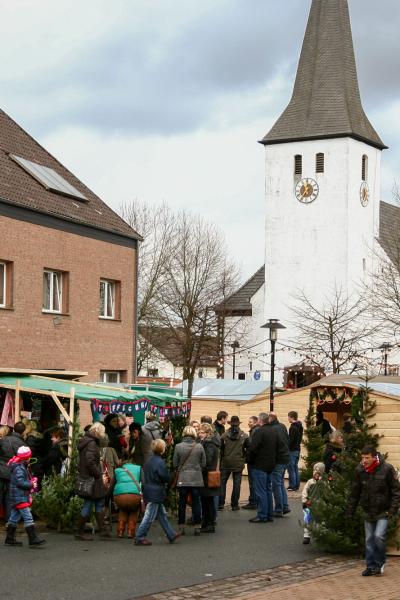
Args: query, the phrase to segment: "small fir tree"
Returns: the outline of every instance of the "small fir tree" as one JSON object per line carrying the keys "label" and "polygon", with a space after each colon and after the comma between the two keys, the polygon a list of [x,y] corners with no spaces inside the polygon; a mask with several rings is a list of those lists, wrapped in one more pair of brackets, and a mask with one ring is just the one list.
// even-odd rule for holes
{"label": "small fir tree", "polygon": [[354,432],[345,435],[345,449],[338,458],[335,468],[319,485],[318,496],[311,505],[312,522],[310,526],[313,537],[320,548],[328,552],[343,553],[361,553],[364,547],[364,529],[362,512],[359,506],[350,522],[346,517],[347,504],[354,477],[354,472],[360,461],[362,448],[366,445],[378,446],[379,436],[372,431],[375,426],[370,424],[370,420],[374,416],[375,404],[369,397],[369,390],[366,383],[352,398],[352,414],[355,425]]}
{"label": "small fir tree", "polygon": [[322,425],[316,426],[316,417],[315,404],[316,396],[313,390],[310,395],[309,407],[305,421],[305,427],[303,443],[307,451],[303,458],[305,466],[301,471],[301,480],[306,481],[312,477],[314,464],[322,461],[324,450],[324,442],[322,438]]}

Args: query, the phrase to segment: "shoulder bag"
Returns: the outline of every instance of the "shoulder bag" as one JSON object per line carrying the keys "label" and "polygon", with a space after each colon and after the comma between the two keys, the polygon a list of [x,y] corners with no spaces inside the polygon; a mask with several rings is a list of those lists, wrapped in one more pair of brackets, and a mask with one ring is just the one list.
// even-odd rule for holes
{"label": "shoulder bag", "polygon": [[180,466],[176,471],[174,475],[173,479],[171,483],[171,488],[176,488],[178,483],[179,475],[183,467],[189,458],[193,451],[196,446],[196,442],[189,452]]}
{"label": "shoulder bag", "polygon": [[145,508],[142,490],[141,485],[130,471],[123,466],[121,466],[121,469],[125,471],[134,483],[139,491],[139,493],[141,501],[140,509],[143,514],[145,512]]}
{"label": "shoulder bag", "polygon": [[85,478],[78,474],[75,484],[75,494],[84,499],[90,499],[92,496],[94,491],[95,479],[94,477]]}

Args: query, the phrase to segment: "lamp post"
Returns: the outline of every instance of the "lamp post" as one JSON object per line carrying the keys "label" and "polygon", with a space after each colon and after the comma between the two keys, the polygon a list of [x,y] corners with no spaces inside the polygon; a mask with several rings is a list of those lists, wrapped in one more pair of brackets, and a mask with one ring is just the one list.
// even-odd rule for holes
{"label": "lamp post", "polygon": [[269,338],[271,345],[271,364],[270,387],[270,412],[274,412],[274,386],[275,364],[275,346],[277,339],[278,329],[285,329],[286,327],[280,323],[278,319],[271,319],[261,327],[264,328],[269,329]]}
{"label": "lamp post", "polygon": [[386,342],[380,346],[381,351],[384,356],[384,375],[387,376],[388,356],[389,353],[392,347],[390,343]]}
{"label": "lamp post", "polygon": [[235,379],[235,371],[236,355],[236,351],[239,347],[239,343],[238,341],[234,341],[231,345],[231,347],[233,351],[233,379]]}

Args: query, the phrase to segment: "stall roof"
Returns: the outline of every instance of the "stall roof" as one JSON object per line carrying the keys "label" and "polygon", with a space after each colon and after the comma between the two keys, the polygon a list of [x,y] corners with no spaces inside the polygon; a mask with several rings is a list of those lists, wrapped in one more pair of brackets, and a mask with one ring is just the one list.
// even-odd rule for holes
{"label": "stall roof", "polygon": [[[200,378],[193,381],[193,390],[192,395],[193,399],[200,398],[214,398],[222,401],[227,400],[248,401],[269,389],[269,381],[242,380],[234,379],[230,380],[222,379]],[[187,381],[186,379],[180,387],[187,394]]]}
{"label": "stall roof", "polygon": [[145,391],[130,391],[101,385],[72,382],[53,378],[49,378],[32,375],[11,376],[7,375],[0,375],[0,388],[15,389],[19,381],[19,390],[34,393],[51,395],[51,391],[62,397],[70,397],[72,387],[76,399],[85,400],[91,400],[95,398],[104,401],[110,400],[133,401],[145,398],[159,405],[169,404],[173,402],[179,403],[188,400],[179,394],[174,397],[169,394],[165,394],[161,392]]}

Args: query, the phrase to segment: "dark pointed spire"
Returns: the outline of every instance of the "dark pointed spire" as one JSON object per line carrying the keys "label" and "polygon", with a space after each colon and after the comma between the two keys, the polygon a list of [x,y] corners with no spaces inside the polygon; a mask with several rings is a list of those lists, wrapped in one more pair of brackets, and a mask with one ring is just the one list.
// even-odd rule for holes
{"label": "dark pointed spire", "polygon": [[317,139],[348,136],[355,138],[382,149],[386,147],[372,126],[364,112],[360,96],[347,0],[312,0],[312,4],[299,63],[293,94],[289,104],[281,116],[269,132],[261,141],[264,145],[298,140]]}

